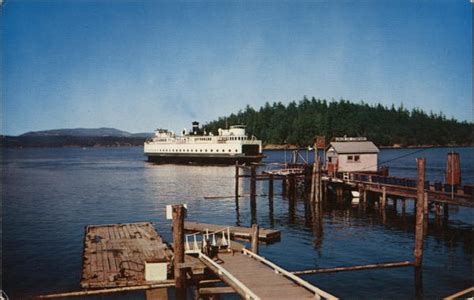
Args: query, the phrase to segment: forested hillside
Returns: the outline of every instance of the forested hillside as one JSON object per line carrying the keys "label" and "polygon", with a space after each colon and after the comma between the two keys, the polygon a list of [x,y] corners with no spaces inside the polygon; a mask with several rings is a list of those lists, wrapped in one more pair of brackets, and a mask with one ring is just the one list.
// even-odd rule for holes
{"label": "forested hillside", "polygon": [[442,113],[427,113],[420,109],[408,110],[402,106],[398,107],[386,107],[380,104],[372,105],[363,102],[359,103],[353,103],[346,100],[334,101],[321,100],[313,98],[308,100],[305,96],[303,100],[285,105],[280,102],[268,104],[256,110],[249,106],[235,114],[226,117],[222,117],[205,125],[206,131],[216,134],[218,128],[225,128],[226,125],[242,124],[247,125],[247,132],[263,140],[265,144],[294,144],[302,146],[312,144],[315,135],[323,135],[330,139],[337,136],[364,136],[373,141],[378,145],[392,146],[397,144],[402,146],[425,145],[472,145],[474,124],[446,118]]}

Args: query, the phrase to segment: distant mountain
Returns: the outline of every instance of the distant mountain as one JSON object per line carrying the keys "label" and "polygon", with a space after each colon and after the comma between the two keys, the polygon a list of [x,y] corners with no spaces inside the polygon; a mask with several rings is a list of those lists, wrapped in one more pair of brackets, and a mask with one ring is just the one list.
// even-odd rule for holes
{"label": "distant mountain", "polygon": [[73,129],[59,129],[40,131],[33,131],[25,133],[19,136],[31,137],[36,136],[95,136],[93,137],[102,136],[107,136],[128,137],[132,135],[128,132],[112,128],[75,128]]}
{"label": "distant mountain", "polygon": [[135,137],[148,138],[153,136],[155,134],[153,133],[137,133],[133,134],[130,136]]}
{"label": "distant mountain", "polygon": [[20,148],[27,147],[107,147],[130,146],[142,146],[146,138],[151,137],[153,133],[137,133],[133,134],[128,132],[112,128],[76,128],[74,129],[60,129],[41,131],[28,132],[18,136],[0,136],[0,147]]}
{"label": "distant mountain", "polygon": [[103,128],[85,128],[63,129],[59,129],[40,131],[34,131],[25,133],[19,136],[22,137],[50,137],[59,136],[82,137],[137,137],[137,138],[141,137],[146,138],[152,136],[152,133],[139,133],[133,134],[126,131],[120,130],[113,128]]}

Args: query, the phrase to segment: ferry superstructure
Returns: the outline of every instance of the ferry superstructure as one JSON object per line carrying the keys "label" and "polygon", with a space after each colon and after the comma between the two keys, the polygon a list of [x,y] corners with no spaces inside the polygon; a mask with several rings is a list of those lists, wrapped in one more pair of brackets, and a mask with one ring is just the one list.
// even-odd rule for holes
{"label": "ferry superstructure", "polygon": [[177,135],[173,132],[163,129],[157,129],[153,137],[144,142],[144,152],[150,162],[161,163],[166,163],[187,164],[191,163],[202,164],[233,164],[237,161],[240,163],[259,162],[263,157],[262,150],[262,142],[256,138],[247,136],[244,125],[238,125],[232,126],[228,129],[218,129],[218,135],[207,134],[200,131],[198,122],[193,122],[192,131],[188,132],[184,129],[181,135]]}

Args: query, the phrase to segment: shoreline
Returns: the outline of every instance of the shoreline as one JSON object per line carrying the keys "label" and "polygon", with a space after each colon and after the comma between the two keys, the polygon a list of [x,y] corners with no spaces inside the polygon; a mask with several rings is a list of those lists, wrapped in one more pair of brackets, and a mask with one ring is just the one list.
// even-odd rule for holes
{"label": "shoreline", "polygon": [[[461,145],[410,145],[408,146],[396,145],[397,144],[390,146],[378,146],[379,149],[414,149],[443,148],[470,148],[474,147],[474,145],[467,145],[469,144]],[[303,147],[291,144],[266,144],[268,145],[263,145],[263,150],[267,150],[271,151],[278,150],[306,150],[307,148],[308,147]]]}
{"label": "shoreline", "polygon": [[[139,147],[143,147],[143,143],[138,145],[127,143],[107,144],[85,145],[72,144],[70,145],[44,146],[39,145],[37,146],[9,146],[4,144],[0,144],[0,149],[28,149],[61,148],[120,148]],[[379,149],[418,149],[441,148],[474,148],[474,145],[469,145],[414,145],[404,146],[400,145],[384,146],[378,146]],[[262,146],[263,151],[291,150],[306,150],[308,147],[303,147],[291,144],[267,144]]]}

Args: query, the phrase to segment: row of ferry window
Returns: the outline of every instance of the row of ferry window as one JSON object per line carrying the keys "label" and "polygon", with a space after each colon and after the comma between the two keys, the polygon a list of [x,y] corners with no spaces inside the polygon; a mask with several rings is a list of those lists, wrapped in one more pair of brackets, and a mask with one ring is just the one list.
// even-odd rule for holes
{"label": "row of ferry window", "polygon": [[[244,137],[226,137],[222,139],[226,140],[245,140],[248,138]],[[198,137],[200,138],[195,138],[195,141],[209,141],[213,138],[207,137]]]}
{"label": "row of ferry window", "polygon": [[245,140],[248,138],[244,137],[231,137],[227,139],[234,140]]}
{"label": "row of ferry window", "polygon": [[[199,149],[199,151],[196,149],[197,150],[189,149],[159,149],[160,152],[204,152],[208,152],[208,149],[203,149]],[[210,152],[214,152],[214,149],[210,149]],[[232,150],[230,149],[228,149],[228,152],[232,152]],[[215,152],[219,152],[219,149],[216,149]],[[223,148],[221,152],[225,152],[225,148],[224,150]],[[238,149],[235,149],[235,152],[238,152]]]}

